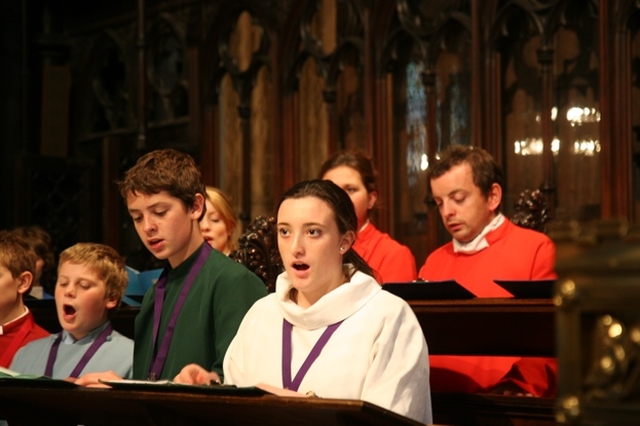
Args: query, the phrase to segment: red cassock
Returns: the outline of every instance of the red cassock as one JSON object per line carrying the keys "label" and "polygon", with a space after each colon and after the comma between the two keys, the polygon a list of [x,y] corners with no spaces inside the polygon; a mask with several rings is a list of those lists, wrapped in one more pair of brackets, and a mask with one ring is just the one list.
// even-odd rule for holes
{"label": "red cassock", "polygon": [[358,233],[353,248],[368,264],[376,273],[376,279],[379,283],[398,282],[408,282],[417,279],[416,268],[416,262],[414,257],[409,248],[392,239],[389,235],[378,230],[373,224],[369,223],[362,231]]}
{"label": "red cassock", "polygon": [[36,324],[34,320],[31,312],[27,312],[27,314],[16,320],[3,325],[0,331],[0,366],[8,368],[9,367],[16,352],[23,346],[34,340],[42,338],[51,334]]}
{"label": "red cassock", "polygon": [[[512,295],[494,282],[494,279],[511,280],[541,280],[558,278],[554,270],[555,260],[555,245],[545,234],[516,226],[507,219],[500,227],[486,236],[489,247],[472,254],[455,253],[451,241],[430,254],[419,273],[419,277],[426,280],[437,281],[454,279],[477,297],[489,298],[504,297],[512,297]],[[430,359],[432,391],[469,392],[488,392],[496,386],[504,384],[513,384],[529,393],[538,396],[555,396],[557,377],[557,362],[555,358],[483,356],[465,356],[431,355]]]}

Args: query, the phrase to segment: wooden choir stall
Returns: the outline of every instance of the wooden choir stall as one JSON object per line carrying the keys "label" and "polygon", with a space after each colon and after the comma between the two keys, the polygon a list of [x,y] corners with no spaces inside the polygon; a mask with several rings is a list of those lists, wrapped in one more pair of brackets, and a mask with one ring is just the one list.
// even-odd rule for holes
{"label": "wooden choir stall", "polygon": [[[263,393],[254,389],[233,389],[173,386],[153,385],[142,385],[128,389],[94,389],[61,385],[59,381],[47,384],[26,379],[16,379],[12,382],[0,384],[0,414],[13,426],[42,424],[59,425],[185,425],[208,424],[237,425],[352,425],[405,426],[420,425],[417,422],[362,401],[310,398],[280,397]],[[18,380],[23,380],[24,385],[14,383]]]}
{"label": "wooden choir stall", "polygon": [[[153,386],[148,385],[122,386],[112,389],[87,389],[60,382],[32,381],[18,382],[14,379],[0,385],[0,404],[2,415],[11,420],[10,425],[33,424],[45,418],[49,424],[189,424],[210,423],[249,425],[291,424],[354,425],[409,425],[415,422],[363,401],[279,397],[254,389]],[[494,355],[556,357],[556,309],[552,300],[553,282],[533,293],[529,290],[512,299],[473,298],[450,287],[427,286],[433,283],[414,283],[383,286],[407,300],[419,320],[429,347],[430,355]],[[479,425],[555,425],[556,399],[482,394],[432,392],[434,424]],[[271,231],[270,222],[264,217],[252,230],[241,242],[240,252],[231,255],[259,274],[267,286],[274,285],[267,268],[278,268],[273,245],[265,246]],[[60,330],[52,300],[36,301],[31,299],[29,306],[39,324],[53,332]],[[112,320],[115,328],[131,338],[138,307],[123,305]]]}
{"label": "wooden choir stall", "polygon": [[[65,424],[100,424],[106,417],[120,424],[194,424],[208,420],[220,420],[222,424],[313,424],[370,425],[415,424],[411,421],[362,401],[285,398],[269,395],[245,395],[229,391],[184,389],[178,392],[167,389],[148,390],[144,387],[105,390],[66,387],[58,388],[49,383],[27,383],[17,388],[14,380],[9,387],[7,382],[0,386],[0,401],[2,412],[11,414],[15,424],[31,424],[45,412],[49,421],[58,419]],[[551,298],[539,299],[520,299],[408,300],[419,320],[432,354],[516,355],[555,356],[554,307]],[[480,394],[436,393],[431,394],[435,424],[554,424],[554,399]],[[41,325],[52,332],[59,329],[52,301],[31,301],[30,308]],[[113,319],[114,327],[128,336],[133,336],[133,324],[138,308],[123,306]]]}

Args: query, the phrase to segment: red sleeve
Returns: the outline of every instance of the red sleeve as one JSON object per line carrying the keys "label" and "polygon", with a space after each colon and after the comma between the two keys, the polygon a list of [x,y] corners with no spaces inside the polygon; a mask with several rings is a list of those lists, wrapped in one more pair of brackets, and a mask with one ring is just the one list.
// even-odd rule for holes
{"label": "red sleeve", "polygon": [[380,266],[378,272],[380,275],[381,283],[392,282],[407,282],[415,280],[417,278],[416,269],[416,263],[412,253],[406,246],[400,246],[400,248],[389,252]]}
{"label": "red sleeve", "polygon": [[535,396],[542,397],[555,397],[557,392],[557,360],[554,358],[523,358],[519,361],[514,363],[509,371],[496,385],[512,384]]}
{"label": "red sleeve", "polygon": [[535,258],[532,266],[531,279],[556,279],[557,275],[555,269],[556,254],[555,245],[550,239],[548,239],[540,245],[535,255]]}

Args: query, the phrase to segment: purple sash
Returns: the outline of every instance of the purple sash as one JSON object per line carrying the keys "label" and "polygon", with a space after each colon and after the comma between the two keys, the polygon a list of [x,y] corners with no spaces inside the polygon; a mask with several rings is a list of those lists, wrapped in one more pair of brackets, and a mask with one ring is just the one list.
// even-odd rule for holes
{"label": "purple sash", "polygon": [[169,349],[177,320],[188,293],[194,281],[212,250],[211,246],[205,242],[201,247],[198,255],[191,267],[185,280],[177,301],[171,314],[169,322],[166,329],[159,348],[156,353],[159,329],[163,306],[165,289],[167,282],[168,267],[164,270],[156,285],[154,304],[153,354],[148,376],[149,380],[155,380],[160,377]]}
{"label": "purple sash", "polygon": [[[103,330],[89,347],[80,360],[72,372],[69,377],[77,378],[82,371],[93,356],[107,339],[107,338],[113,331],[112,325],[109,323],[104,330]],[[62,337],[62,333],[61,331],[53,344],[50,350],[45,370],[45,376],[52,377],[53,373],[53,369]]]}
{"label": "purple sash", "polygon": [[318,340],[303,363],[292,382],[291,375],[292,349],[292,337],[291,337],[293,325],[285,319],[283,321],[283,352],[282,365],[283,387],[290,390],[297,391],[304,377],[313,363],[318,357],[332,335],[343,321],[329,325]]}

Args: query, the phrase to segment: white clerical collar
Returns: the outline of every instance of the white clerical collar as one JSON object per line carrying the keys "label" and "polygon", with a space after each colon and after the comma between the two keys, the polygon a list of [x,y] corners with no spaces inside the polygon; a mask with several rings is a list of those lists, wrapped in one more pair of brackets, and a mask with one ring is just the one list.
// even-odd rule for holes
{"label": "white clerical collar", "polygon": [[494,219],[471,241],[467,243],[462,243],[455,239],[453,239],[453,244],[454,252],[458,253],[469,254],[476,253],[490,246],[485,237],[487,234],[496,229],[504,222],[505,218],[502,213],[498,213]]}
{"label": "white clerical collar", "polygon": [[25,305],[25,310],[22,314],[10,321],[2,325],[0,325],[0,335],[4,335],[6,333],[5,332],[4,328],[21,319],[26,316],[29,312],[28,308]]}

